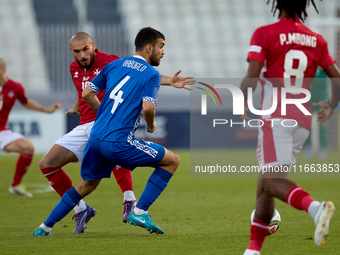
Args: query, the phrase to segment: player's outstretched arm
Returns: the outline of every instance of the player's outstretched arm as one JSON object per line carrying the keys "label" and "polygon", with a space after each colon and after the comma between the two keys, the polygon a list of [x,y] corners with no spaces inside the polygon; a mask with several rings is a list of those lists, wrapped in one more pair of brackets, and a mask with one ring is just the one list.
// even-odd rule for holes
{"label": "player's outstretched arm", "polygon": [[340,100],[340,72],[336,64],[332,64],[325,69],[323,70],[330,79],[331,77],[332,85],[332,93],[330,99],[327,100],[329,101],[323,101],[315,103],[313,105],[321,107],[320,111],[316,114],[318,114],[318,121],[321,122],[326,122],[332,115],[335,109],[338,105]]}
{"label": "player's outstretched arm", "polygon": [[52,104],[52,106],[48,109],[44,107],[35,101],[30,99],[27,100],[29,101],[25,104],[23,105],[28,109],[38,111],[46,113],[52,113],[56,110],[59,109],[63,108],[62,107],[60,103],[56,103]]}
{"label": "player's outstretched arm", "polygon": [[94,91],[88,86],[83,90],[82,97],[93,110],[97,112],[99,108],[100,104],[100,102],[96,95],[97,93]]}
{"label": "player's outstretched arm", "polygon": [[333,113],[335,108],[332,107],[329,103],[329,101],[319,101],[321,102],[313,103],[314,106],[320,106],[321,108],[317,113],[317,118],[318,122],[322,122],[321,123],[325,122],[331,117]]}
{"label": "player's outstretched arm", "polygon": [[81,115],[80,111],[79,110],[79,99],[77,96],[77,100],[73,108],[69,109],[65,114],[67,115],[72,114],[79,116]]}
{"label": "player's outstretched arm", "polygon": [[[261,72],[263,65],[261,62],[255,61],[249,61],[249,63],[248,70],[246,75],[242,81],[241,85],[241,89],[244,95],[245,100],[247,101],[248,90],[249,86],[254,92],[256,88],[259,76]],[[250,120],[245,111],[245,113],[243,115],[239,115],[242,120]]]}
{"label": "player's outstretched arm", "polygon": [[143,108],[143,115],[145,122],[146,120],[147,126],[147,132],[152,133],[156,130],[156,122],[154,121],[155,111],[155,106],[152,102],[148,101],[143,101],[142,110]]}
{"label": "player's outstretched arm", "polygon": [[172,86],[176,88],[183,88],[188,90],[192,90],[186,85],[191,85],[195,83],[194,77],[187,76],[185,77],[179,76],[179,75],[181,71],[182,70],[176,71],[172,77],[162,75],[161,80],[161,85],[168,85]]}

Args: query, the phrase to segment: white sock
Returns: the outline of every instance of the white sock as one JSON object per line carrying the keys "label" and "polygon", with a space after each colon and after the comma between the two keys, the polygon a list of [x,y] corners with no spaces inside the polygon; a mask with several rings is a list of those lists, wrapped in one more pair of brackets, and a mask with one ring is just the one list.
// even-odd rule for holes
{"label": "white sock", "polygon": [[260,252],[259,251],[251,250],[247,249],[244,253],[243,255],[260,255]]}
{"label": "white sock", "polygon": [[318,201],[313,201],[308,208],[308,214],[314,219],[316,213],[321,203]]}
{"label": "white sock", "polygon": [[78,204],[74,207],[75,212],[78,213],[84,211],[87,207],[86,203],[82,200],[80,200]]}
{"label": "white sock", "polygon": [[51,232],[52,228],[51,227],[47,227],[43,222],[39,227],[40,227],[46,231],[47,232]]}
{"label": "white sock", "polygon": [[133,210],[136,215],[141,215],[147,213],[149,212],[147,211],[142,210],[144,209],[140,209],[136,207],[135,206],[134,210]]}
{"label": "white sock", "polygon": [[136,199],[133,191],[131,190],[127,190],[129,191],[125,191],[124,194],[124,201],[135,201]]}

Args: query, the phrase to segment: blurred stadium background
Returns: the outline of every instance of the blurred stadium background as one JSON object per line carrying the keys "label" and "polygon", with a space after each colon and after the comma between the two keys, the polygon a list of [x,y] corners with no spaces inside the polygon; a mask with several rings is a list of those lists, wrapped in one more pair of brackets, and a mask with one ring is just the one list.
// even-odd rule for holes
{"label": "blurred stadium background", "polygon": [[[138,30],[145,26],[151,26],[163,32],[166,38],[165,55],[158,69],[161,73],[169,76],[179,69],[186,75],[194,76],[198,79],[213,78],[241,78],[245,75],[247,67],[246,57],[251,35],[256,27],[276,21],[270,11],[272,5],[266,5],[266,0],[35,0],[0,0],[0,56],[7,60],[7,76],[24,84],[28,96],[47,107],[56,100],[63,104],[63,110],[50,115],[25,110],[18,102],[11,114],[9,125],[16,131],[22,133],[35,144],[37,154],[45,153],[59,137],[79,123],[76,116],[65,116],[64,112],[74,105],[77,95],[69,71],[69,66],[73,59],[68,42],[73,33],[83,31],[91,34],[99,50],[122,57],[134,54],[133,40]],[[17,155],[1,156],[0,199],[0,254],[109,254],[234,254],[242,254],[249,239],[249,219],[255,203],[256,179],[246,178],[236,180],[232,178],[208,179],[190,178],[190,154],[188,150],[190,143],[190,91],[161,87],[157,109],[157,132],[150,137],[167,147],[178,149],[181,160],[180,170],[152,209],[153,218],[167,233],[162,236],[150,235],[140,228],[133,228],[121,223],[122,197],[115,180],[103,180],[95,193],[86,198],[86,202],[96,207],[98,215],[93,219],[85,235],[72,235],[73,224],[70,214],[53,229],[57,239],[40,240],[31,237],[33,231],[47,215],[59,199],[56,192],[45,193],[48,183],[37,167],[42,155],[36,155],[30,169],[23,182],[35,196],[27,200],[8,194],[8,185],[12,178]],[[304,212],[297,212],[278,200],[276,206],[283,218],[279,232],[267,239],[263,254],[339,254],[340,222],[336,215],[332,221],[331,234],[326,246],[316,250],[313,240],[314,225]],[[332,55],[339,61],[340,51],[340,23],[339,18],[340,0],[316,0],[319,15],[310,7],[306,24],[326,38]],[[256,165],[256,131],[237,127],[228,134],[230,150],[227,155],[232,165]],[[297,181],[320,200],[332,200],[336,205],[340,203],[338,178],[301,179]],[[327,163],[338,163],[339,135],[339,115],[338,111],[329,122],[328,156]],[[133,172],[134,189],[138,198],[141,193],[152,169]],[[79,164],[69,164],[63,168],[76,184],[79,180]],[[321,163],[318,158],[307,159],[301,152],[298,159],[299,164]],[[150,138],[142,127],[138,132],[139,137]],[[207,132],[195,130],[203,135]],[[258,87],[257,98],[261,91]]]}
{"label": "blurred stadium background", "polygon": [[[131,55],[134,51],[133,40],[138,30],[145,26],[151,26],[163,32],[166,37],[166,54],[158,68],[162,74],[171,76],[177,69],[182,69],[182,75],[189,75],[198,78],[241,78],[245,75],[247,67],[246,57],[251,35],[256,27],[278,20],[270,14],[272,4],[266,5],[266,0],[132,0],[0,0],[0,56],[6,60],[8,65],[7,72],[9,77],[22,83],[29,97],[46,106],[55,101],[63,103],[63,110],[47,119],[46,115],[26,111],[18,104],[14,107],[9,124],[14,130],[22,133],[35,143],[37,153],[43,153],[63,134],[78,124],[78,118],[74,116],[65,116],[64,112],[73,106],[76,100],[76,93],[69,71],[69,65],[73,59],[68,42],[73,33],[80,31],[88,32],[93,38],[99,50],[122,57]],[[157,116],[158,130],[151,138],[171,148],[188,148],[190,143],[189,137],[190,125],[189,119],[190,103],[190,92],[164,87],[160,90]],[[306,22],[307,26],[323,35],[328,42],[331,54],[339,61],[340,22],[339,20],[340,0],[328,0],[323,2],[316,1],[320,14],[316,13],[312,7],[308,9],[309,17]],[[244,146],[253,147],[256,142],[256,132],[239,129],[235,140],[230,142],[230,147],[237,147],[241,139]],[[339,148],[338,126],[338,113],[329,122],[329,137],[327,147],[333,149]],[[144,130],[140,129],[137,135],[141,137],[150,138]]]}

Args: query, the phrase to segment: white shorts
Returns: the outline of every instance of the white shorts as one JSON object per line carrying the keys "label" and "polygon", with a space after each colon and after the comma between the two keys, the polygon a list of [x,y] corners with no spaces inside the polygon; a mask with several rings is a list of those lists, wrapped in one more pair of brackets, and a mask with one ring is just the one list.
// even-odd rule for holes
{"label": "white shorts", "polygon": [[71,131],[63,136],[54,143],[57,144],[71,151],[77,156],[78,160],[78,162],[82,160],[85,147],[89,139],[91,130],[94,123],[94,121],[87,123],[76,127]]}
{"label": "white shorts", "polygon": [[[303,127],[298,124],[294,127],[285,127],[281,125],[281,121],[285,119],[275,119],[280,121],[274,121],[274,126],[272,127],[272,121],[264,121],[265,124],[261,127],[259,127],[258,142],[257,154],[259,166],[279,166],[295,164],[297,155],[301,150],[305,142],[309,135],[309,131]],[[286,120],[283,125],[293,126],[295,122]]]}
{"label": "white shorts", "polygon": [[0,131],[0,149],[3,150],[4,150],[5,146],[6,146],[11,143],[19,139],[25,139],[25,137],[19,133],[14,132],[10,130],[2,130],[4,131]]}

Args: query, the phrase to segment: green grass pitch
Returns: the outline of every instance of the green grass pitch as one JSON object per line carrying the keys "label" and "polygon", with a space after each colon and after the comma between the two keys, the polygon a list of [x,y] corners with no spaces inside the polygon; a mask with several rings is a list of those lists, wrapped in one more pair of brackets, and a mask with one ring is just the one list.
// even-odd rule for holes
{"label": "green grass pitch", "polygon": [[[32,237],[33,232],[45,219],[60,199],[56,192],[34,193],[34,198],[23,198],[8,194],[8,188],[13,176],[17,155],[0,155],[0,254],[104,254],[161,254],[242,254],[247,247],[249,236],[250,216],[255,204],[256,179],[199,179],[190,178],[190,159],[188,151],[175,151],[181,158],[181,165],[166,189],[150,209],[153,221],[165,231],[164,235],[149,234],[146,230],[122,223],[123,203],[122,194],[114,178],[103,180],[95,192],[83,200],[97,209],[97,215],[90,221],[84,234],[73,235],[75,222],[71,220],[73,211],[53,228],[54,237]],[[340,217],[336,211],[330,225],[330,236],[324,247],[316,247],[313,240],[314,226],[312,219],[303,211],[297,211],[281,201],[276,201],[276,207],[283,219],[278,232],[267,238],[261,253],[262,255],[277,254],[340,254]],[[317,200],[331,200],[340,207],[339,178],[331,179],[299,179],[295,180]],[[38,163],[42,155],[36,155],[28,172],[22,182],[29,185],[29,190],[37,189],[36,184],[49,184],[38,168]],[[132,174],[136,197],[140,196],[151,173],[152,168],[138,168]],[[256,161],[255,150],[226,151],[226,157],[230,156],[233,160],[238,159],[240,166],[245,158]],[[81,164],[69,164],[63,168],[77,185],[80,179],[79,170]],[[326,162],[314,158],[307,160],[301,152],[297,163]],[[335,162],[338,157],[338,151],[329,151],[328,156]]]}

